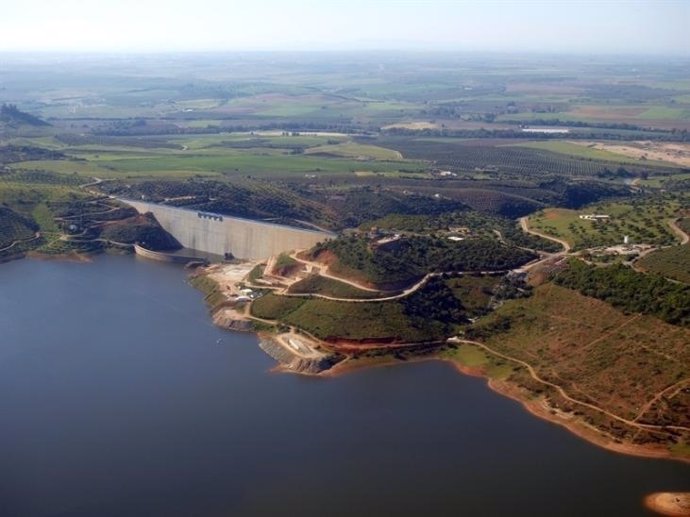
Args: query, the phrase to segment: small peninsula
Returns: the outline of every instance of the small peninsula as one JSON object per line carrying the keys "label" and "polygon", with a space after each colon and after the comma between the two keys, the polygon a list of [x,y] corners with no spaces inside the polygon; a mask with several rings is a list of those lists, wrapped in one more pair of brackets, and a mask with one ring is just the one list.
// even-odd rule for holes
{"label": "small peninsula", "polygon": [[[462,241],[452,241],[453,231],[425,236],[374,229],[353,234],[301,251],[281,254],[261,263],[216,265],[196,270],[191,283],[206,292],[215,323],[225,328],[255,331],[260,334],[261,348],[277,360],[279,370],[312,375],[337,375],[354,369],[413,360],[438,359],[452,362],[463,373],[485,377],[494,390],[519,401],[533,414],[564,427],[588,441],[619,453],[690,461],[690,421],[685,410],[690,402],[688,312],[669,313],[662,306],[654,312],[644,300],[638,309],[608,302],[607,296],[630,297],[625,293],[593,292],[582,283],[596,274],[599,287],[621,277],[638,298],[647,290],[665,290],[690,302],[690,289],[656,278],[653,286],[645,284],[649,277],[615,264],[603,269],[592,266],[591,250],[572,250],[565,244],[561,251],[530,250],[483,239],[466,229]],[[523,230],[532,234],[529,219],[522,220]]]}

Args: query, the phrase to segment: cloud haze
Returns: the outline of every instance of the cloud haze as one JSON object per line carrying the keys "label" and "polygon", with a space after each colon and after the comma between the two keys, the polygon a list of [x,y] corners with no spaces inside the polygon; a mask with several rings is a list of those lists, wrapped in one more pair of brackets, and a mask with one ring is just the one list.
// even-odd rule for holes
{"label": "cloud haze", "polygon": [[197,0],[193,2],[176,0],[23,0],[3,7],[3,15],[0,19],[0,50],[19,51],[81,51],[281,50],[435,49],[442,50],[527,51],[586,53],[634,53],[690,55],[686,31],[690,25],[690,0],[520,1],[380,0],[320,0],[255,0],[251,2],[231,0]]}

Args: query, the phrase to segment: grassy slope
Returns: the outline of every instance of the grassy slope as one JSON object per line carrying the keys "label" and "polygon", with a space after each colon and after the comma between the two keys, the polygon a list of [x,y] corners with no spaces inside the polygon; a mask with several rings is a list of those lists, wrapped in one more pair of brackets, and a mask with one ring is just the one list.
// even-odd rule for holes
{"label": "grassy slope", "polygon": [[690,284],[690,245],[686,244],[681,246],[675,246],[656,251],[642,258],[637,264],[646,271],[657,273],[669,278],[682,282]]}
{"label": "grassy slope", "polygon": [[0,248],[4,248],[11,245],[15,241],[30,239],[34,235],[36,228],[35,223],[29,219],[8,208],[0,206]]}
{"label": "grassy slope", "polygon": [[[324,339],[337,337],[348,339],[396,339],[401,340],[405,338],[422,339],[424,335],[409,331],[406,318],[402,312],[402,307],[394,303],[349,303],[282,297],[269,294],[253,302],[251,309],[253,315],[265,319],[278,319],[296,326]],[[357,321],[357,325],[352,325],[352,321]]]}
{"label": "grassy slope", "polygon": [[351,303],[326,300],[285,297],[269,294],[253,302],[251,306],[252,315],[263,319],[278,320],[307,331],[319,338],[326,340],[336,340],[341,339],[359,341],[375,339],[393,342],[418,342],[442,339],[445,335],[441,325],[434,321],[422,321],[406,314],[404,304],[398,301]]}
{"label": "grassy slope", "polygon": [[639,264],[647,270],[656,272],[670,278],[686,283],[690,283],[690,248],[687,245],[683,246],[678,246],[658,251],[644,258]]}
{"label": "grassy slope", "polygon": [[398,161],[402,159],[402,155],[397,151],[373,145],[369,145],[359,144],[350,142],[334,145],[326,145],[314,147],[307,150],[307,154],[325,154],[349,158],[353,158],[366,157],[367,159],[384,160],[389,160]]}
{"label": "grassy slope", "polygon": [[[581,248],[595,246],[621,244],[625,235],[629,235],[631,243],[662,244],[673,244],[678,240],[671,232],[665,222],[679,208],[675,202],[647,202],[636,205],[629,203],[603,203],[586,207],[580,210],[556,209],[546,209],[530,218],[530,226],[535,229],[567,241],[575,248]],[[579,219],[579,214],[596,214],[610,214],[611,220],[605,224]]]}
{"label": "grassy slope", "polygon": [[[670,399],[665,409],[640,410],[659,393],[690,375],[687,366],[690,362],[690,330],[667,324],[653,317],[623,314],[605,303],[552,284],[546,284],[537,288],[533,296],[526,300],[510,301],[480,323],[479,330],[500,327],[508,330],[491,332],[483,340],[494,350],[529,363],[542,378],[561,386],[571,397],[600,407],[625,419],[639,418],[650,423],[662,421],[688,426],[688,412],[676,410],[686,395],[681,391],[676,395],[678,406]],[[603,427],[614,436],[630,439],[636,432],[594,411],[567,403],[532,380],[523,368],[517,368],[510,379],[532,392],[548,394],[567,411],[577,410],[587,420]],[[653,441],[659,438],[642,433],[636,439]]]}
{"label": "grassy slope", "polygon": [[[197,174],[212,175],[227,173],[282,176],[303,173],[349,173],[360,170],[380,172],[393,172],[403,169],[417,170],[424,167],[418,162],[407,162],[395,151],[371,145],[364,145],[340,138],[330,138],[341,143],[328,145],[329,138],[313,136],[254,135],[241,134],[206,135],[158,137],[160,144],[144,145],[145,139],[134,137],[107,137],[96,143],[63,144],[54,139],[50,140],[50,147],[78,159],[62,160],[38,160],[19,162],[12,165],[15,170],[39,169],[60,173],[75,173],[88,176],[109,177],[150,175],[176,177],[189,177]],[[294,149],[307,149],[305,154],[293,153]],[[23,139],[21,143],[32,143],[32,139]],[[314,157],[308,153],[318,153]],[[35,144],[41,143],[37,138]]]}
{"label": "grassy slope", "polygon": [[348,303],[315,299],[307,301],[296,310],[286,316],[285,321],[295,325],[323,339],[335,339],[340,338],[354,340],[380,339],[405,342],[426,341],[441,337],[433,336],[424,329],[418,329],[411,326],[409,318],[404,314],[402,305],[396,302],[370,303]]}
{"label": "grassy slope", "polygon": [[318,275],[312,275],[292,285],[289,290],[292,293],[313,293],[338,298],[345,298],[360,299],[377,298],[385,296],[379,292],[365,291],[345,283]]}

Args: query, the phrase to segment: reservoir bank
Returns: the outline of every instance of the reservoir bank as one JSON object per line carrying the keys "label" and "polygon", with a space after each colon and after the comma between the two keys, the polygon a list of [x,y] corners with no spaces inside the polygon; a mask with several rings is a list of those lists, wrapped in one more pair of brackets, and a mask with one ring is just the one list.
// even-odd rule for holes
{"label": "reservoir bank", "polygon": [[25,260],[0,265],[0,398],[0,516],[145,516],[362,515],[571,516],[652,515],[643,505],[644,496],[653,492],[689,490],[690,466],[684,463],[625,456],[594,447],[559,427],[529,415],[520,404],[492,392],[482,379],[459,375],[452,365],[431,361],[364,370],[328,379],[270,373],[275,362],[259,348],[256,335],[224,332],[212,325],[201,294],[186,284],[187,273],[180,265],[151,262],[130,256],[99,256],[89,263]]}

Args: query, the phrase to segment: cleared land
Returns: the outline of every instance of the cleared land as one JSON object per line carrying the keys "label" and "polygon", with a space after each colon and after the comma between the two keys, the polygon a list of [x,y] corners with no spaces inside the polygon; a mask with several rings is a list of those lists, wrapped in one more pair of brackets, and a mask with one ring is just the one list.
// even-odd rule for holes
{"label": "cleared land", "polygon": [[[521,147],[526,147],[536,149],[541,149],[566,155],[614,163],[640,165],[640,159],[644,160],[644,165],[652,165],[667,166],[671,163],[677,165],[688,165],[682,161],[675,161],[667,158],[672,154],[659,153],[656,155],[641,148],[632,147],[638,142],[626,145],[610,143],[570,140],[558,141],[534,142],[517,144]],[[649,148],[659,149],[680,147],[684,149],[685,144],[667,144],[655,142],[641,143]],[[640,151],[634,154],[633,150]]]}
{"label": "cleared land", "polygon": [[[536,289],[533,296],[525,300],[511,301],[477,325],[474,334],[489,348],[475,352],[474,363],[480,370],[491,364],[508,365],[513,369],[505,381],[510,385],[518,386],[523,400],[542,397],[551,409],[551,416],[562,424],[591,435],[596,429],[597,439],[613,445],[624,442],[646,446],[669,455],[680,454],[690,439],[689,401],[690,367],[690,330],[666,324],[652,317],[624,314],[604,303],[552,284],[545,284]],[[460,348],[482,348],[464,343]]]}
{"label": "cleared land", "polygon": [[594,149],[625,156],[638,160],[662,162],[666,162],[686,167],[690,167],[690,144],[643,141],[630,142],[626,144],[618,144],[606,142],[571,142],[579,146],[585,146],[589,149]]}
{"label": "cleared land", "polygon": [[[677,238],[665,222],[674,216],[680,205],[676,202],[669,200],[648,200],[614,203],[602,203],[588,206],[580,210],[574,210],[551,208],[540,211],[530,218],[530,227],[545,234],[565,240],[575,249],[622,244],[624,236],[628,236],[631,243],[662,245],[671,245],[678,242]],[[609,219],[597,221],[580,219],[580,215],[589,214],[609,215]]]}

